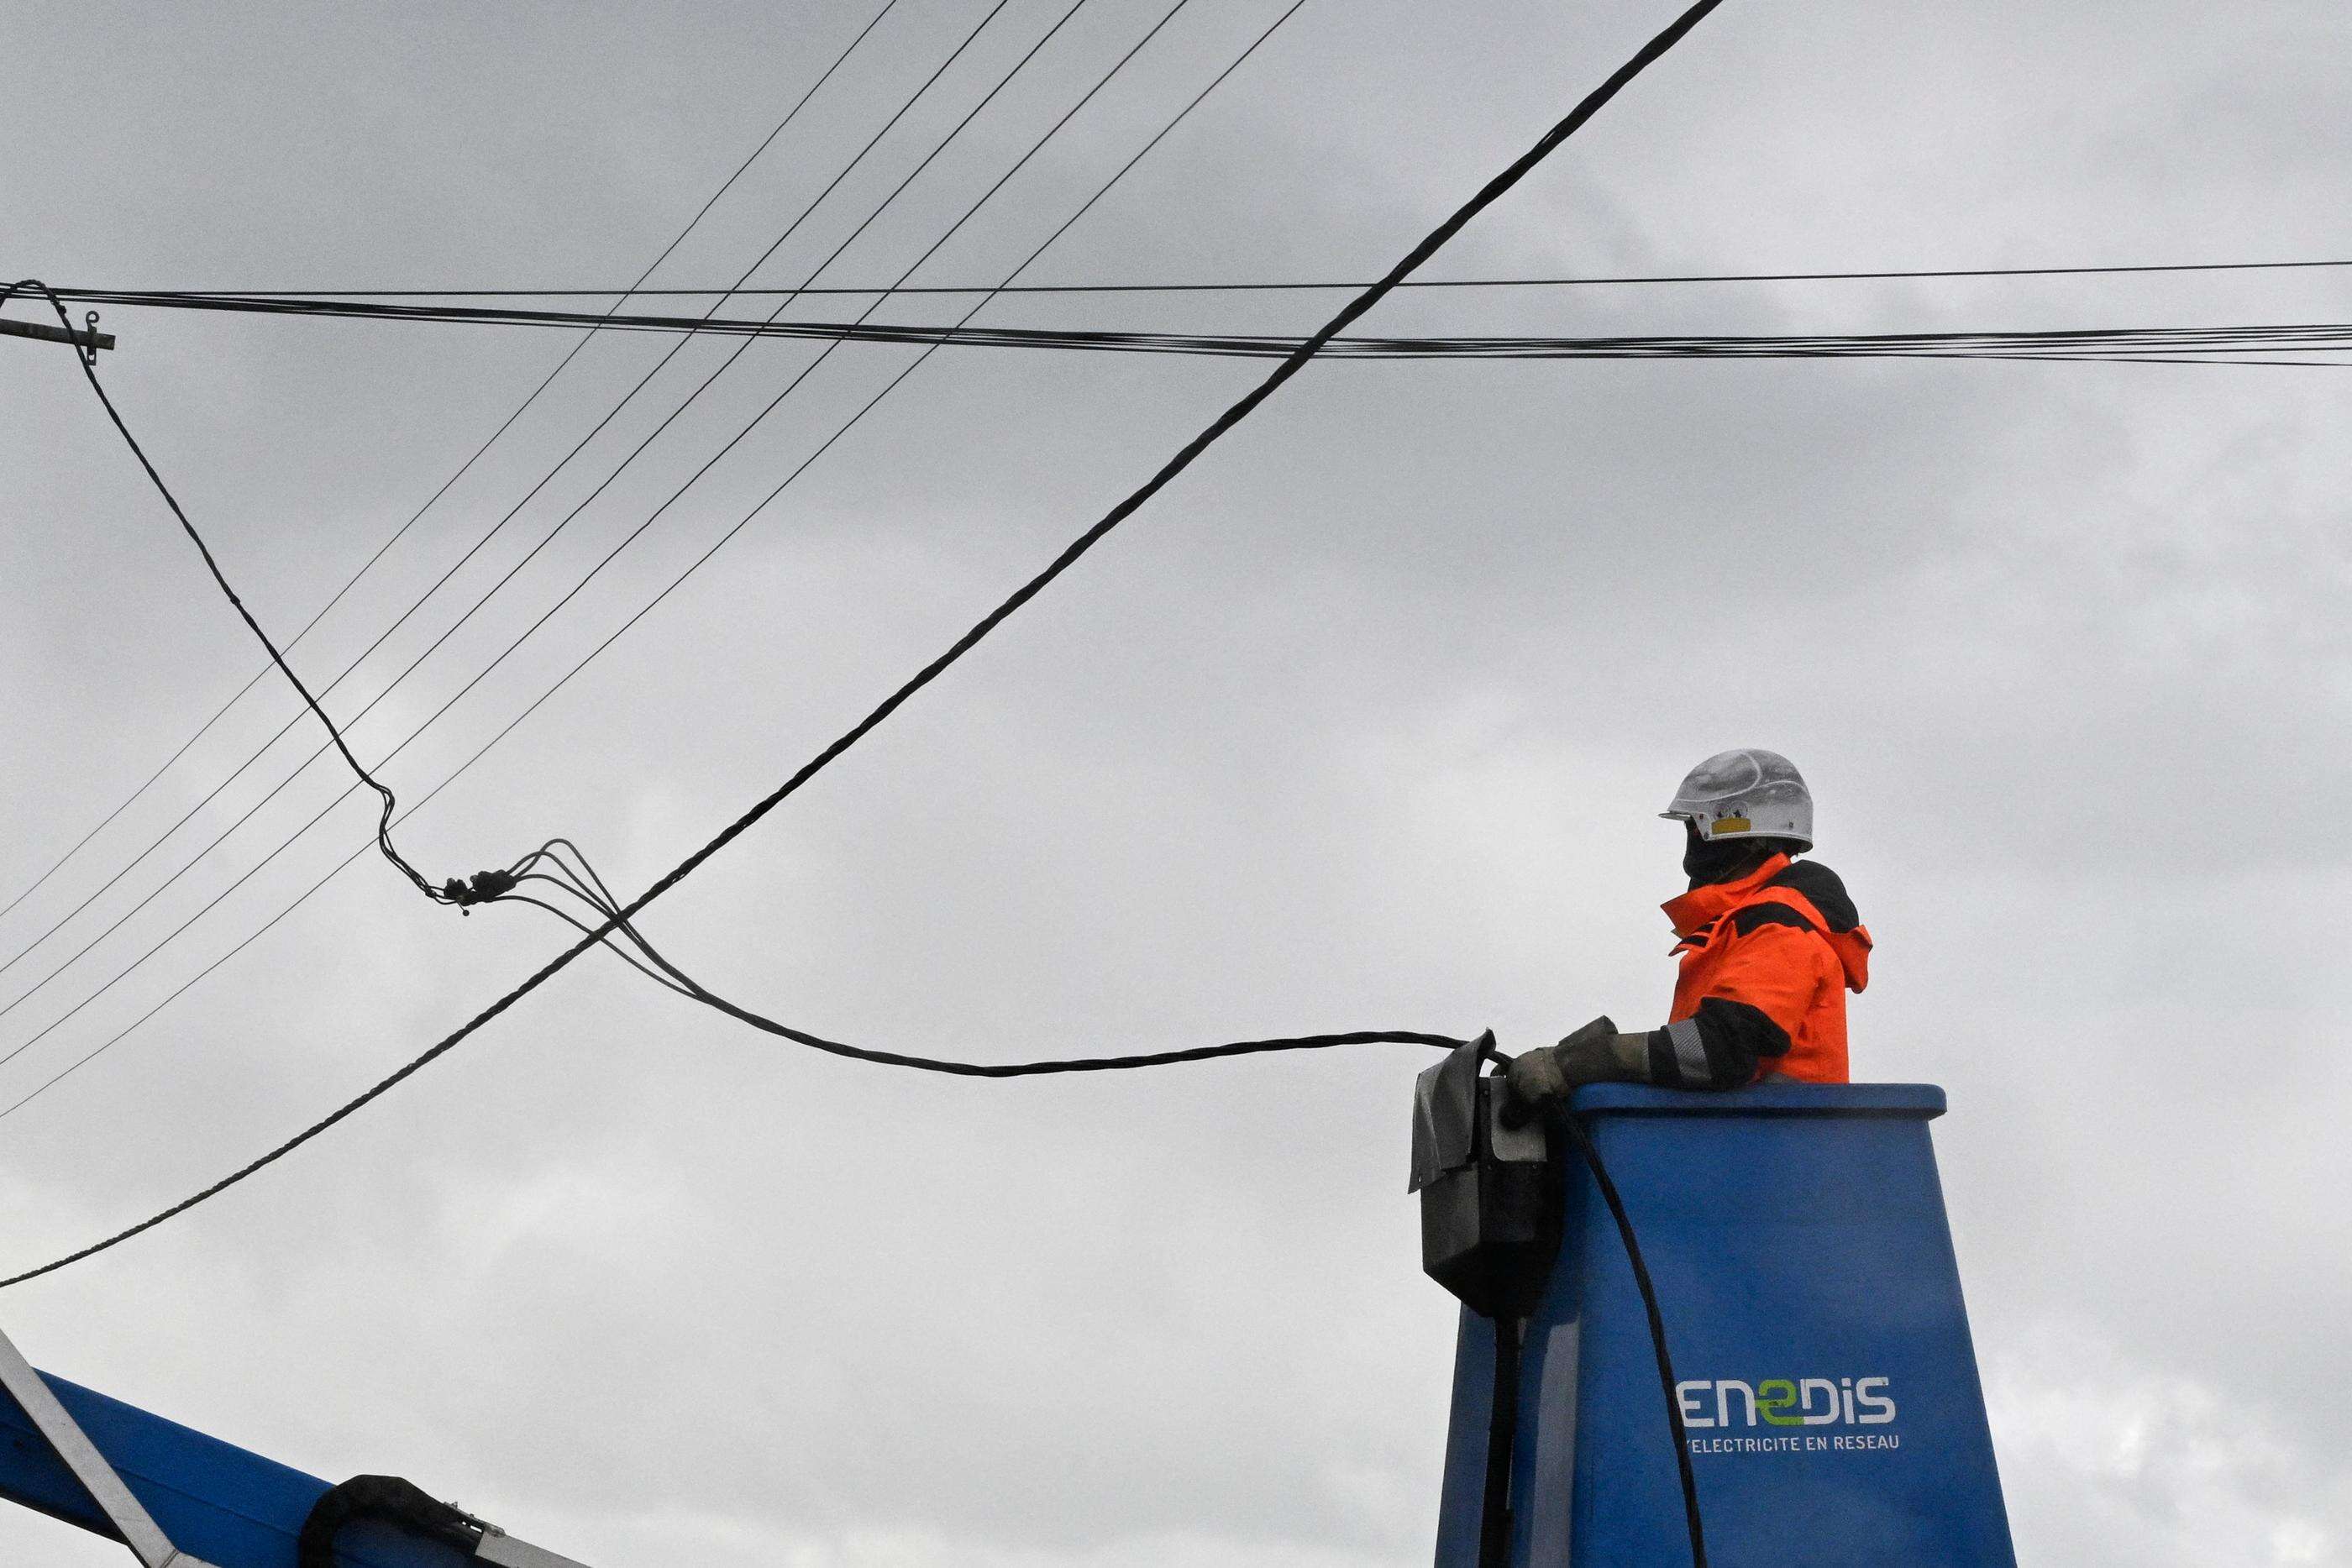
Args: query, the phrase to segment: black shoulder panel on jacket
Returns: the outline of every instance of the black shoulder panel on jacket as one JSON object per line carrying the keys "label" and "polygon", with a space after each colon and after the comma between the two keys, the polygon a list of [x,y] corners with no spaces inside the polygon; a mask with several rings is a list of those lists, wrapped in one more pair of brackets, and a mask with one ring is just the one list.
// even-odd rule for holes
{"label": "black shoulder panel on jacket", "polygon": [[1810,931],[1815,929],[1812,924],[1790,905],[1774,902],[1742,906],[1733,911],[1730,918],[1737,935],[1747,936],[1761,926],[1782,925]]}
{"label": "black shoulder panel on jacket", "polygon": [[1800,861],[1792,863],[1769,880],[1767,886],[1787,886],[1806,897],[1819,910],[1833,932],[1851,932],[1859,923],[1858,912],[1837,874],[1826,866],[1811,861]]}

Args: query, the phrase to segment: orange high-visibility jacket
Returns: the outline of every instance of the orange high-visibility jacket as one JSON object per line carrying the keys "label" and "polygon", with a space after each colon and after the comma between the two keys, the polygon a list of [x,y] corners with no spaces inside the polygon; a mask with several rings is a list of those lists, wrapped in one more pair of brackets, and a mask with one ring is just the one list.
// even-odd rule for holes
{"label": "orange high-visibility jacket", "polygon": [[1755,871],[1734,881],[1695,888],[1663,905],[1679,938],[1680,966],[1669,1024],[1652,1051],[1662,1068],[1671,1054],[1674,1080],[1694,1086],[1731,1087],[1775,1073],[1818,1083],[1848,1082],[1845,993],[1865,988],[1871,940],[1838,876],[1824,866],[1776,854]]}

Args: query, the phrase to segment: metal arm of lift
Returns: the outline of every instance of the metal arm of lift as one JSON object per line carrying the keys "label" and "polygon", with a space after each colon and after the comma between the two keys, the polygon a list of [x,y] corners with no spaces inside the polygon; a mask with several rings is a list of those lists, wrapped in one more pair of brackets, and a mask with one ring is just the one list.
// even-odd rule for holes
{"label": "metal arm of lift", "polygon": [[[143,1568],[294,1568],[304,1526],[321,1500],[338,1490],[322,1480],[149,1413],[34,1370],[4,1333],[0,1335],[0,1497],[127,1543]],[[574,1561],[521,1541],[471,1515],[454,1514],[463,1524],[433,1540],[410,1532],[361,1511],[331,1542],[337,1563],[362,1568],[460,1568],[474,1563],[506,1568],[583,1568]]]}
{"label": "metal arm of lift", "polygon": [[4,1332],[0,1333],[0,1385],[16,1403],[145,1568],[214,1568],[175,1548],[115,1470]]}

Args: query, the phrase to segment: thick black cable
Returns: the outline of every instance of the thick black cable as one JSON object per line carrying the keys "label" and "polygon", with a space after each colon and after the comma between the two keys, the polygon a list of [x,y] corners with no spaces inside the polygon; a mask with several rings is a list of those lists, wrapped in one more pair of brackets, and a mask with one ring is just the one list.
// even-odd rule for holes
{"label": "thick black cable", "polygon": [[[1464,289],[1832,281],[1878,281],[2223,273],[2348,268],[2352,259],[1983,267],[1409,279],[1395,286],[1404,289]],[[1059,295],[1321,292],[1357,292],[1369,286],[1361,281],[1286,280],[1030,284],[1008,290],[984,285],[860,286],[836,285],[800,291],[816,296],[1018,294]],[[121,295],[289,298],[461,298],[601,297],[615,292],[610,288],[414,288],[58,290],[68,299],[100,301]],[[674,287],[629,291],[648,296],[706,297],[720,290]],[[762,289],[727,291],[758,295]]]}
{"label": "thick black cable", "polygon": [[[747,423],[710,458],[705,462],[653,512],[636,525],[555,602],[521,631],[499,654],[478,671],[455,694],[445,701],[386,755],[386,761],[395,758],[532,637],[589,585],[609,564],[668,511],[669,508],[770,414],[785,401],[829,355],[837,345],[829,348],[798,373]],[[964,212],[908,269],[904,276],[909,276],[941,247],[1017,174],[1060,131],[1075,115],[1095,98],[1190,3],[1190,0],[1176,0],[1138,43],[1129,49],[1095,82],[1086,94],[1034,141],[1027,152],[985,191]],[[157,953],[293,843],[292,842],[313,827],[337,802],[331,802],[269,853],[242,874],[221,894],[131,963],[64,1012],[0,1057],[0,1065],[5,1065],[79,1013]],[[31,988],[0,1008],[0,1016],[9,1012],[54,979],[147,905],[264,807],[300,774],[300,767],[246,810],[205,847],[158,886],[121,915],[109,926],[86,942],[75,954],[56,967]],[[872,223],[955,138],[965,128],[1045,47],[1088,0],[1076,0],[1055,25],[1045,33],[917,168],[899,183],[890,194],[847,239],[845,239],[811,275],[812,278],[838,257],[867,225]],[[766,499],[771,501],[814,462],[814,458],[829,448],[841,434],[863,417],[867,411],[923,361],[919,359],[885,388],[883,392],[869,402],[788,476],[783,485],[779,485]],[[478,873],[464,888],[467,905],[478,904],[495,897],[509,883],[500,884],[498,872]],[[427,657],[456,630],[453,626],[415,659],[389,685],[354,716],[352,724],[363,720],[390,692]],[[740,347],[698,388],[697,396],[744,351]],[[717,549],[707,550],[687,570],[690,576]],[[520,567],[513,569],[490,590],[493,594]],[[477,611],[488,601],[488,593],[473,606]],[[1054,237],[1069,227],[1068,221]],[[314,753],[312,758],[305,760],[303,767],[321,753]],[[656,596],[658,603],[659,598],[667,596],[665,589],[663,595]],[[639,452],[646,443],[640,443]],[[593,500],[594,492],[587,499]],[[997,9],[1003,9],[1003,0]],[[9,966],[0,965],[0,970]]]}
{"label": "thick black cable", "polygon": [[[692,999],[754,1029],[822,1052],[872,1064],[893,1066],[961,1077],[1006,1079],[1078,1072],[1145,1069],[1259,1053],[1323,1049],[1376,1043],[1411,1043],[1452,1051],[1465,1042],[1453,1037],[1416,1031],[1369,1030],[1254,1040],[1118,1056],[1044,1060],[1010,1063],[986,1063],[929,1057],[849,1045],[778,1021],[713,993],[656,952],[634,929],[627,912],[597,905],[604,915],[604,929],[622,931]],[[598,928],[583,927],[596,936]]]}
{"label": "thick black cable", "polygon": [[529,900],[591,935],[622,933],[671,981],[670,988],[751,1027],[819,1051],[865,1062],[967,1077],[1005,1079],[1073,1072],[1142,1069],[1251,1054],[1378,1043],[1412,1043],[1454,1051],[1465,1042],[1453,1037],[1413,1031],[1359,1031],[1256,1040],[1110,1057],[1052,1059],[1013,1063],[984,1063],[921,1056],[849,1045],[783,1023],[733,1002],[709,990],[662,955],[635,928],[628,912],[615,905],[601,880],[580,856],[585,877],[571,890],[603,918],[600,926],[590,926],[538,900]]}
{"label": "thick black cable", "polygon": [[1412,1031],[1360,1031],[1245,1041],[1122,1056],[1051,1060],[1014,1063],[980,1063],[926,1057],[853,1046],[817,1036],[753,1012],[697,986],[689,994],[699,1002],[751,1027],[820,1051],[869,1063],[902,1067],[957,1076],[1002,1079],[1075,1072],[1151,1068],[1258,1053],[1325,1049],[1374,1043],[1412,1043],[1453,1051],[1464,1042],[1452,1037]]}
{"label": "thick black cable", "polygon": [[1494,1335],[1493,1359],[1477,1548],[1478,1568],[1508,1568],[1512,1529],[1511,1490],[1517,1427],[1517,1397],[1527,1320],[1510,1315],[1489,1319]]}
{"label": "thick black cable", "polygon": [[[310,617],[286,644],[289,651],[296,647],[475,465],[577,357],[597,332],[593,324],[547,374],[487,438]],[[807,104],[899,2],[887,1],[753,150],[727,177],[630,287],[614,294],[614,309],[635,292],[684,242],[713,207],[793,122]],[[60,870],[73,856],[145,794],[250,691],[271,673],[273,665],[266,664],[225,702],[142,782],[0,910],[3,918]],[[340,684],[341,675],[326,690]]]}
{"label": "thick black cable", "polygon": [[1309,341],[1187,444],[1162,467],[940,655],[782,783],[594,931],[575,942],[433,1046],[322,1119],[221,1179],[140,1223],[47,1263],[0,1280],[0,1290],[45,1275],[125,1242],[216,1196],[330,1130],[444,1055],[515,1005],[740,836],[852,747],[1050,584],[1308,363],[1319,340],[1337,336],[1476,216],[1512,187],[1723,2],[1697,0],[1534,145],[1414,246],[1381,282],[1350,301]]}
{"label": "thick black cable", "polygon": [[633,900],[601,929],[575,942],[433,1046],[320,1120],[223,1178],[135,1225],[43,1265],[0,1280],[0,1290],[56,1271],[142,1234],[227,1189],[318,1137],[446,1054],[521,1000],[761,821],[1039,593],[1307,363],[1318,343],[1343,331],[1484,210],[1507,192],[1723,1],[1697,0],[1534,145],[1415,246],[1381,281],[1350,301],[1308,342],[1190,442],[1139,487],[869,714],[711,840]]}
{"label": "thick black cable", "polygon": [[[569,894],[602,917],[616,913],[620,904],[583,852],[569,840],[560,837],[548,841],[507,869],[516,884],[542,882]],[[604,945],[625,962],[667,988],[691,998],[697,988],[656,951],[630,922],[622,921],[614,933],[605,936]],[[520,901],[545,909],[585,934],[594,927],[557,905],[513,891],[501,895],[498,902]],[[632,956],[615,938],[625,936],[643,957]]]}
{"label": "thick black cable", "polygon": [[[663,973],[632,956],[607,936],[603,945],[616,957],[656,983],[681,995],[692,997],[693,993]],[[518,891],[509,891],[501,894],[498,901],[525,904],[543,910],[584,934],[593,932],[593,927],[556,904]],[[541,876],[541,880],[553,882],[558,879]]]}
{"label": "thick black cable", "polygon": [[1675,1458],[1694,1568],[1707,1568],[1707,1558],[1695,1476],[1664,1322],[1655,1289],[1620,1194],[1588,1131],[1572,1110],[1556,1119],[1591,1172],[1616,1226],[1643,1305],[1662,1390],[1672,1446]]}
{"label": "thick black cable", "polygon": [[[445,629],[352,717],[352,726],[363,720],[492,599],[738,360],[750,346],[748,341],[740,344],[688,394],[688,398],[630,451],[621,463],[464,612],[456,622]],[[325,753],[325,747],[312,753],[161,883],[152,889],[103,930],[38,981],[0,1009],[0,1016],[11,1011],[81,958],[179,880],[298,779],[310,763]],[[396,756],[541,629],[717,462],[715,455],[650,517],[644,520],[624,538],[620,545],[608,552],[551,607],[544,612],[489,664],[465,684],[457,695],[444,703],[385,757],[387,761]],[[612,411],[552,468],[526,496],[366,649],[348,664],[333,684],[340,685],[565,466],[684,346],[684,340],[638,382]],[[973,28],[829,184],[813,199],[744,275],[746,278],[771,256],[915,104],[964,53],[1010,1],[999,0]],[[809,276],[812,281],[887,209],[1087,0],[1076,0],[1069,11],[1003,76],[976,106]],[[179,830],[178,828],[211,802],[232,781],[260,758],[292,727],[290,722],[123,868],[1,967],[0,972],[11,967],[109,888]],[[0,1064],[10,1060],[78,1012],[142,963],[164,944],[153,947],[37,1033],[0,1057]],[[463,884],[452,879],[437,895],[441,901],[469,907],[489,894],[478,877]],[[809,368],[799,373],[780,395],[764,409],[759,418],[764,418],[806,377]],[[722,448],[719,455],[723,455],[751,432],[749,424]],[[257,864],[235,882],[227,892],[232,892],[261,867]],[[265,857],[261,865],[272,859],[292,842],[291,837]],[[292,836],[298,837],[320,820],[316,815]],[[163,939],[167,943],[188,926],[186,922]],[[218,904],[218,897],[198,912],[198,916]],[[785,308],[779,304],[770,319]],[[818,363],[826,356],[818,355]]]}
{"label": "thick black cable", "polygon": [[[447,789],[693,576],[819,456],[919,368],[931,350],[928,350],[859,409],[781,484],[635,612],[584,654],[405,813],[403,821]],[[1305,5],[1305,0],[1295,0],[1006,276],[1017,278],[1104,198]],[[360,857],[357,850],[312,883],[270,918],[121,1030],[0,1111],[0,1119],[9,1115],[110,1049],[279,923]],[[318,823],[343,797],[338,797],[247,872],[84,1000],[8,1054],[12,1058],[153,956]],[[483,677],[479,675],[425,720],[428,726]],[[390,754],[395,756],[423,729],[422,726]],[[988,302],[983,299],[964,315],[966,321]]]}
{"label": "thick black cable", "polygon": [[[1511,1482],[1515,1467],[1522,1354],[1528,1320],[1522,1315],[1499,1312],[1488,1317],[1494,1339],[1477,1542],[1477,1568],[1508,1568],[1513,1527]],[[1491,1061],[1507,1070],[1511,1062],[1497,1050],[1491,1030],[1478,1039],[1480,1067]],[[1490,1133],[1482,1116],[1473,1126],[1474,1156],[1483,1162],[1492,1155]],[[1478,1092],[1505,1092],[1506,1086],[1499,1080],[1481,1086]]]}

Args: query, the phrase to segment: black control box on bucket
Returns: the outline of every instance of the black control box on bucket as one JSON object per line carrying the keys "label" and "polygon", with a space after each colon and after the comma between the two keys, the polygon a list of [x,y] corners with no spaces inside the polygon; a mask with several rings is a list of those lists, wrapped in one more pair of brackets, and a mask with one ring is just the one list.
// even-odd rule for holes
{"label": "black control box on bucket", "polygon": [[1539,1121],[1507,1128],[1503,1122],[1506,1088],[1500,1077],[1483,1076],[1480,1069],[1495,1050],[1491,1032],[1451,1052],[1444,1062],[1419,1074],[1415,1088],[1410,1191],[1420,1195],[1424,1272],[1481,1315],[1508,1320],[1531,1312],[1549,1270],[1559,1239],[1559,1185],[1550,1172],[1546,1132]]}

